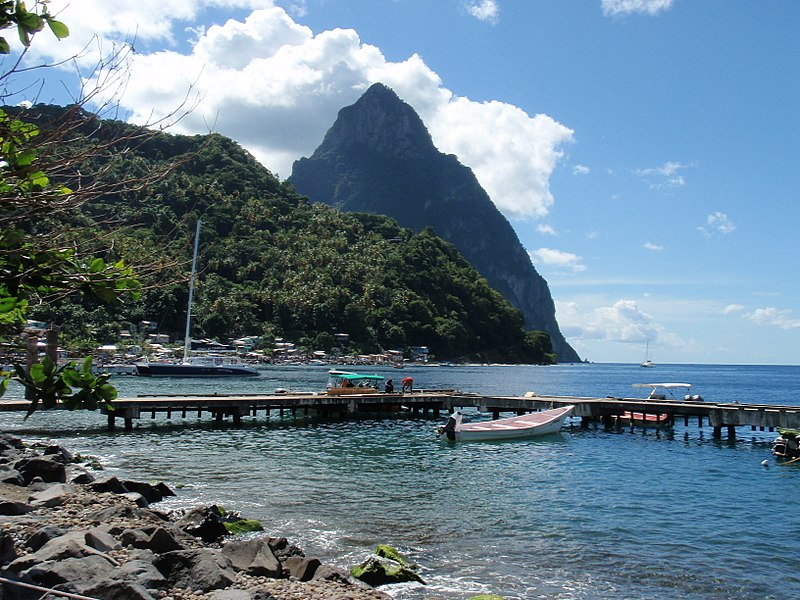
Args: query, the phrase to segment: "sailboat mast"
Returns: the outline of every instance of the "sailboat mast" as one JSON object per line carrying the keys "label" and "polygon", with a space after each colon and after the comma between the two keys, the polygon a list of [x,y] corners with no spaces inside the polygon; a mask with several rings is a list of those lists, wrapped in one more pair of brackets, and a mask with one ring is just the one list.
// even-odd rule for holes
{"label": "sailboat mast", "polygon": [[201,221],[199,218],[196,225],[196,230],[193,254],[191,272],[188,301],[185,336],[184,355],[183,361],[187,362],[191,344],[190,330],[193,298],[195,280],[196,266],[198,251]]}

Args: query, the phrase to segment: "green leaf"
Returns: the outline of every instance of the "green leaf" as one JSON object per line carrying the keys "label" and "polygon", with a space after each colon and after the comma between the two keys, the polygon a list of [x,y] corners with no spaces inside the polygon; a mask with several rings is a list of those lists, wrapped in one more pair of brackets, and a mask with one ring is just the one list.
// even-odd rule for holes
{"label": "green leaf", "polygon": [[69,36],[69,30],[67,26],[63,23],[54,19],[47,17],[46,19],[49,27],[53,34],[60,40],[65,38]]}
{"label": "green leaf", "polygon": [[4,37],[0,37],[0,54],[9,54],[10,52],[10,46],[6,39]]}
{"label": "green leaf", "polygon": [[94,273],[100,273],[105,270],[106,264],[104,259],[98,257],[91,262],[89,266],[89,272]]}

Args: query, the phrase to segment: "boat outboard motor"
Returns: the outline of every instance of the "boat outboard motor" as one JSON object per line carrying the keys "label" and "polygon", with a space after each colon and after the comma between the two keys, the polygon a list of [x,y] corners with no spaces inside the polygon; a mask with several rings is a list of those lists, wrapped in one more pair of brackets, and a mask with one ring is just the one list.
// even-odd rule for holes
{"label": "boat outboard motor", "polygon": [[447,422],[440,430],[440,435],[441,433],[445,434],[448,440],[455,440],[455,432],[457,427],[461,422],[461,415],[460,411],[455,411],[449,418]]}

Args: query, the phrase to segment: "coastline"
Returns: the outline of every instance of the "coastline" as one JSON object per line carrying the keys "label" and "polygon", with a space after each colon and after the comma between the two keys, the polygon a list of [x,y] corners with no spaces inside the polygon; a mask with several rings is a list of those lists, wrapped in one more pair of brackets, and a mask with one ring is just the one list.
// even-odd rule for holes
{"label": "coastline", "polygon": [[214,516],[223,511],[212,505],[174,514],[158,511],[158,500],[173,493],[163,483],[121,482],[115,477],[96,478],[86,469],[70,462],[70,452],[59,446],[49,446],[42,453],[24,445],[18,437],[0,432],[0,514],[4,515],[0,533],[1,597],[40,598],[43,592],[6,582],[13,581],[97,599],[132,600],[301,600],[312,598],[323,600],[386,600],[392,597],[351,577],[347,572],[321,563],[284,538],[273,538],[261,531],[256,535],[230,535]]}

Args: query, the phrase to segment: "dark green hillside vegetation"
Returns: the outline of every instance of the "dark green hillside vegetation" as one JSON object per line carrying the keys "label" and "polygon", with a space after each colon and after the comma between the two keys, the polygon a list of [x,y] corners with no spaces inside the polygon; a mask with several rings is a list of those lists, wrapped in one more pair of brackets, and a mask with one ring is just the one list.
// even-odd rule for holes
{"label": "dark green hillside vegetation", "polygon": [[[96,248],[107,261],[122,259],[135,267],[142,285],[141,300],[106,306],[84,296],[48,301],[32,307],[31,318],[60,324],[63,344],[116,342],[120,331],[143,321],[154,321],[174,339],[183,337],[194,226],[198,218],[202,220],[198,279],[194,303],[193,336],[226,339],[255,334],[268,340],[279,336],[314,349],[331,350],[335,333],[348,333],[352,342],[347,351],[364,352],[426,344],[437,358],[478,358],[482,360],[543,363],[553,361],[548,335],[522,331],[523,319],[454,248],[427,229],[415,235],[388,217],[339,211],[321,204],[311,204],[288,184],[279,181],[239,146],[221,135],[181,136],[160,133],[124,147],[111,146],[92,156],[80,170],[107,191],[69,212],[54,212],[29,224],[32,233],[57,235],[66,245],[72,240],[98,240]],[[137,129],[121,122],[95,121],[80,130],[94,139],[118,139],[120,131]],[[86,183],[73,175],[62,182],[71,187]],[[143,180],[143,185],[113,186],[111,182]],[[76,134],[70,145],[90,144],[88,138]],[[167,174],[151,182],[146,175],[163,171]],[[53,117],[53,107],[42,111]]]}

